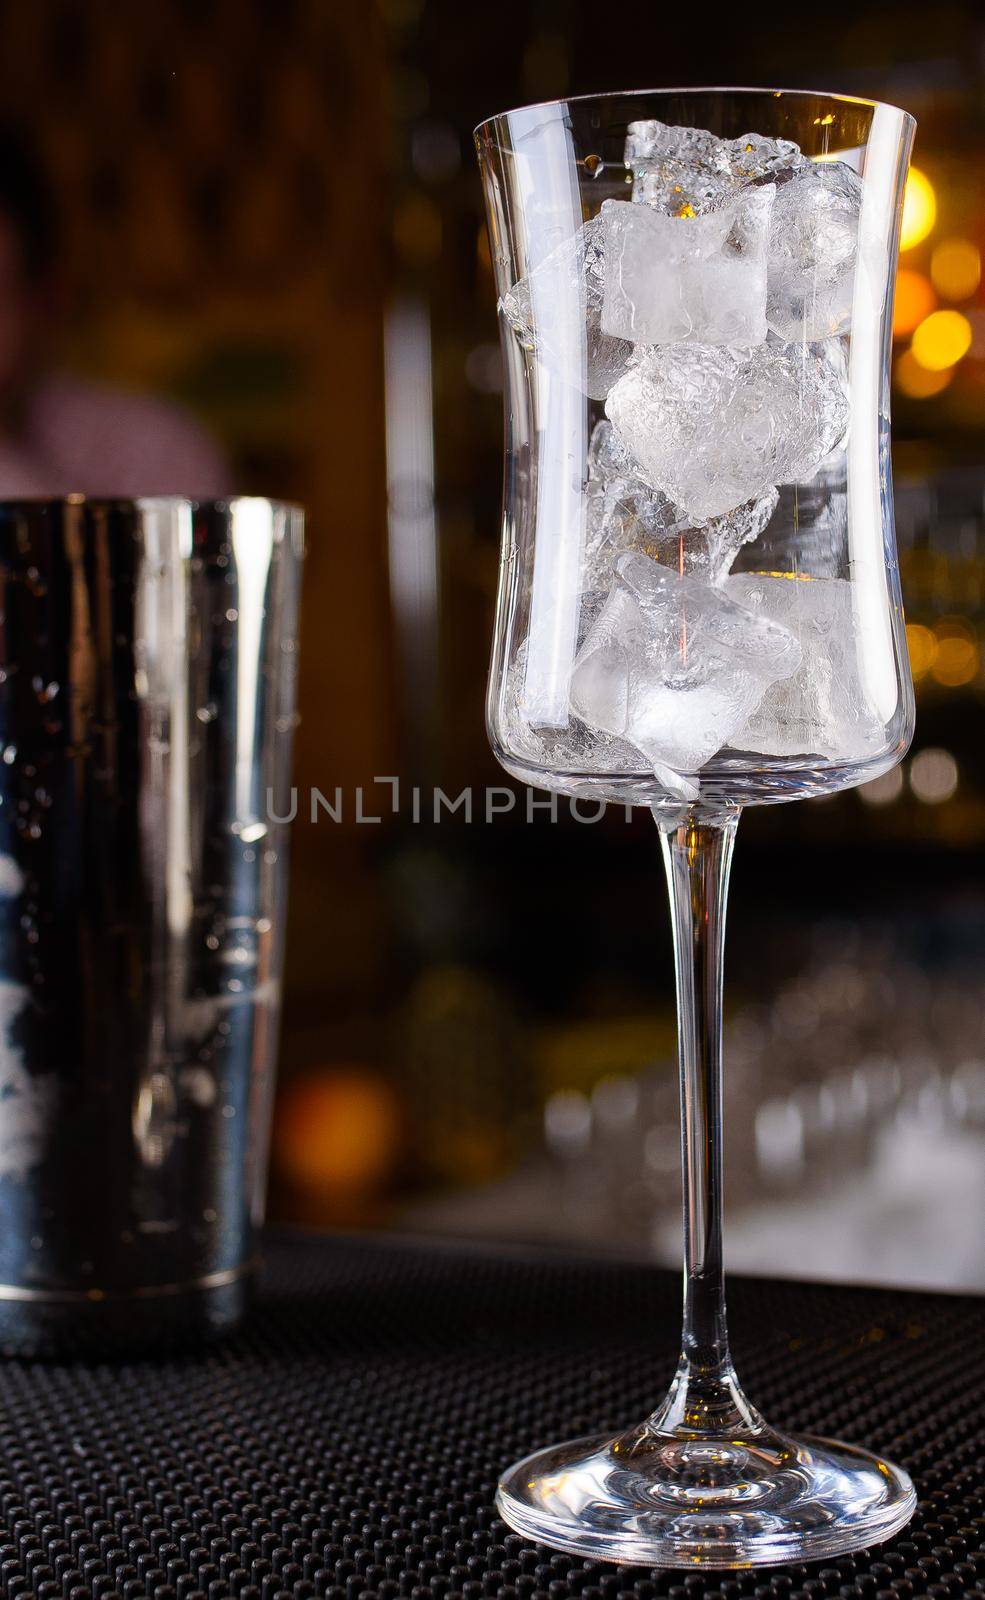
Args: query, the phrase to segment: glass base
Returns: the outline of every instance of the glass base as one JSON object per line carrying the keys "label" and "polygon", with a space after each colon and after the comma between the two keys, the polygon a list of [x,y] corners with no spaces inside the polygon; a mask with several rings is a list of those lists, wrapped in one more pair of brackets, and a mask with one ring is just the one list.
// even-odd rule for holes
{"label": "glass base", "polygon": [[728,1568],[824,1559],[882,1542],[897,1533],[913,1515],[917,1499],[910,1479],[901,1469],[849,1444],[807,1436],[792,1438],[765,1428],[744,1439],[687,1438],[653,1431],[644,1426],[614,1440],[600,1436],[573,1440],[538,1452],[513,1465],[501,1479],[496,1497],[500,1514],[517,1533],[570,1554],[644,1566]]}

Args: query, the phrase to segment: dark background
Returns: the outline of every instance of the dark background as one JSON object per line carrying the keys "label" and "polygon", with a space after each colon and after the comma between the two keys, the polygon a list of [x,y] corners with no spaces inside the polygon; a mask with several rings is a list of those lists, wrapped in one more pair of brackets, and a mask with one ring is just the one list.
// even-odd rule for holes
{"label": "dark background", "polygon": [[[936,193],[935,227],[904,253],[894,411],[902,570],[918,686],[918,738],[901,774],[878,790],[748,814],[742,823],[733,881],[728,974],[735,1050],[733,1193],[755,1223],[751,1247],[784,1266],[772,1221],[810,1197],[831,1217],[832,1193],[870,1197],[874,1219],[904,1204],[883,1179],[923,1165],[941,1209],[906,1255],[883,1247],[893,1230],[874,1221],[856,1266],[861,1273],[985,1282],[985,1261],[972,1243],[941,1259],[932,1231],[982,1207],[981,992],[985,962],[985,714],[980,654],[984,564],[985,304],[977,287],[950,283],[938,245],[957,237],[977,249],[985,229],[985,19],[978,5],[675,6],[543,0],[476,8],[439,0],[257,0],[127,5],[40,1],[0,12],[0,102],[39,139],[58,191],[69,313],[63,358],[83,374],[183,401],[228,449],[241,489],[301,499],[309,511],[286,1004],[271,1204],[274,1215],[317,1224],[420,1225],[662,1244],[673,1219],[673,1025],[670,938],[657,839],[649,818],[612,814],[592,825],[513,813],[482,822],[484,785],[508,785],[486,749],[482,705],[497,567],[502,428],[496,314],[470,129],[488,115],[524,101],[609,89],[728,83],[813,87],[893,100],[919,119],[916,162]],[[960,312],[971,344],[962,359],[928,372],[908,352],[912,326],[937,306]],[[413,786],[428,816],[435,784],[452,796],[472,785],[476,816],[415,823]],[[342,821],[306,815],[311,788],[342,793]],[[805,1225],[795,1265],[825,1271],[824,1241]],[[358,788],[376,823],[355,822]]]}

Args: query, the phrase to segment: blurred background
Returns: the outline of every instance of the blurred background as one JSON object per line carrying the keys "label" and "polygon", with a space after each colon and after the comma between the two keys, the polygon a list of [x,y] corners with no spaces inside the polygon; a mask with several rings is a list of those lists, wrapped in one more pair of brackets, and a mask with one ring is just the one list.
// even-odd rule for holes
{"label": "blurred background", "polygon": [[[903,583],[918,704],[918,735],[904,766],[858,792],[746,814],[735,858],[728,952],[728,1255],[734,1269],[985,1288],[985,627],[985,20],[979,4],[714,7],[534,0],[467,9],[453,0],[166,0],[122,10],[109,0],[39,0],[0,12],[0,108],[11,165],[0,162],[0,494],[45,473],[22,416],[23,373],[44,367],[48,408],[36,429],[73,440],[72,396],[140,414],[173,444],[159,488],[205,484],[297,498],[309,508],[286,1001],[270,1213],[312,1226],[402,1228],[678,1256],[678,1136],[670,931],[657,838],[650,819],[613,810],[591,823],[527,806],[486,749],[482,699],[498,562],[502,421],[496,314],[471,127],[514,103],[606,89],[731,82],[838,90],[895,101],[919,119],[916,165],[907,193],[894,360],[895,475]],[[31,349],[14,348],[10,309],[35,267]],[[435,791],[473,791],[474,810],[432,815]],[[496,786],[500,814],[485,820],[485,786]],[[41,207],[35,161],[51,185]]]}

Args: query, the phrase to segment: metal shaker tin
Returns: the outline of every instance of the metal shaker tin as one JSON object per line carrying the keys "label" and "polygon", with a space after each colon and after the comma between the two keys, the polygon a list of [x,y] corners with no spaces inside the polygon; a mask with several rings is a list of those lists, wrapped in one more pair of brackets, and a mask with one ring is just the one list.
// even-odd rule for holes
{"label": "metal shaker tin", "polygon": [[62,502],[0,502],[0,1349],[21,1354],[100,1352],[223,1331],[235,1325],[246,1303],[263,1203],[280,994],[287,863],[285,827],[295,696],[303,518],[298,508],[252,497],[205,505],[175,498],[104,502],[72,497]]}

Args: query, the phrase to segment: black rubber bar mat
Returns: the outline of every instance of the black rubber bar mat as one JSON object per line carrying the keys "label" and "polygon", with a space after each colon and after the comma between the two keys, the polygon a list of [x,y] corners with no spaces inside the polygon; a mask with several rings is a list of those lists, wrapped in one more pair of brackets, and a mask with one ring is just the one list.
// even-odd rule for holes
{"label": "black rubber bar mat", "polygon": [[821,1431],[883,1450],[911,1471],[921,1500],[913,1523],[891,1544],[831,1563],[728,1573],[655,1572],[574,1559],[527,1543],[507,1530],[491,1505],[499,1468],[530,1448],[575,1433],[619,1428],[645,1415],[671,1376],[676,1354],[680,1291],[677,1276],[635,1266],[385,1242],[288,1237],[269,1240],[262,1298],[248,1327],[232,1341],[180,1359],[87,1365],[0,1364],[0,1594],[59,1600],[288,1600],[408,1596],[411,1600],[669,1596],[671,1600],[905,1599],[926,1594],[938,1600],[985,1594],[985,1300],[735,1280],[729,1301],[736,1356],[750,1398],[779,1426]]}

